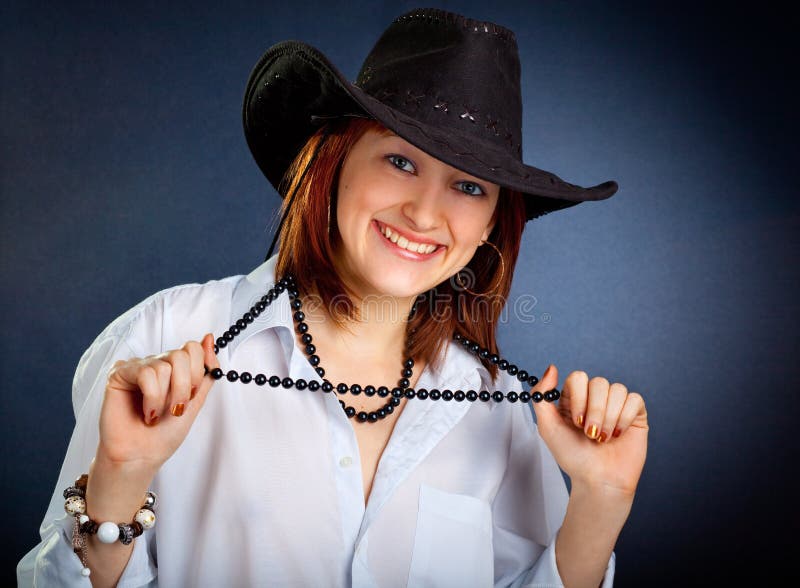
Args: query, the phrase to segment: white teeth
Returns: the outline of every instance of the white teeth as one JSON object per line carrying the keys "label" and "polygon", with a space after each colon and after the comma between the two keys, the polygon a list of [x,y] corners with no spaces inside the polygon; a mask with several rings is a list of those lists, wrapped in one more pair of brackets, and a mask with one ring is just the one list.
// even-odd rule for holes
{"label": "white teeth", "polygon": [[428,254],[436,250],[437,246],[430,244],[421,244],[411,241],[404,237],[396,233],[393,233],[389,227],[384,226],[380,229],[387,238],[398,246],[413,252],[424,254]]}

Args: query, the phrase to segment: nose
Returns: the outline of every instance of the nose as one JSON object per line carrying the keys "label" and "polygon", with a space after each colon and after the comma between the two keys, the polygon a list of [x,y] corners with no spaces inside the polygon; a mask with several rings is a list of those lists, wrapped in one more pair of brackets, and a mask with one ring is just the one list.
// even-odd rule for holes
{"label": "nose", "polygon": [[402,206],[402,213],[410,228],[421,233],[434,229],[441,223],[443,214],[443,196],[440,192],[441,188],[432,182],[428,182],[424,187],[422,182],[418,182],[417,188]]}

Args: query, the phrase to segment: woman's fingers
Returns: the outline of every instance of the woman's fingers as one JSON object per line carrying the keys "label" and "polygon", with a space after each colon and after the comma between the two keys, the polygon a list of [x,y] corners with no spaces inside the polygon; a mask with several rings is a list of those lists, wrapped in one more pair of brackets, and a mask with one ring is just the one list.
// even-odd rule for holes
{"label": "woman's fingers", "polygon": [[170,350],[166,355],[165,361],[170,365],[169,395],[168,399],[169,411],[172,416],[178,417],[182,416],[189,401],[191,389],[191,359],[189,353],[184,349]]}
{"label": "woman's fingers", "polygon": [[169,365],[159,360],[154,361],[152,357],[148,359],[134,358],[128,361],[118,360],[109,372],[108,387],[121,393],[130,398],[130,407],[137,413],[141,412],[142,418],[146,424],[154,424],[162,415],[169,379]]}
{"label": "woman's fingers", "polygon": [[[198,382],[193,392],[192,401],[188,407],[193,411],[199,411],[203,405],[210,389],[216,381],[211,375],[205,373],[205,366],[209,366],[209,371],[220,366],[214,350],[214,339],[213,334],[209,333],[204,337],[200,343],[191,342],[192,368],[192,372],[193,382]],[[199,377],[199,381],[194,379]]]}
{"label": "woman's fingers", "polygon": [[156,365],[146,363],[134,362],[130,366],[130,370],[137,370],[137,375],[136,384],[140,391],[142,400],[142,412],[145,424],[154,425],[161,418],[166,398],[166,388],[161,385],[160,380],[159,373]]}
{"label": "woman's fingers", "polygon": [[158,358],[148,360],[149,366],[150,364],[156,373],[159,390],[159,395],[161,399],[161,405],[155,407],[155,416],[162,419],[168,414],[170,397],[170,384],[172,377],[172,373],[173,369],[171,364],[167,361]]}
{"label": "woman's fingers", "polygon": [[586,415],[584,426],[584,430],[589,438],[594,439],[598,439],[600,435],[600,429],[604,420],[607,402],[609,386],[608,380],[602,377],[597,376],[590,379],[588,383],[588,397]]}
{"label": "woman's fingers", "polygon": [[565,380],[562,393],[562,398],[567,398],[571,413],[571,421],[578,427],[583,427],[585,423],[586,410],[588,393],[588,376],[586,372],[577,370],[570,373]]}
{"label": "woman's fingers", "polygon": [[612,383],[609,389],[604,419],[600,428],[600,433],[598,437],[598,441],[603,442],[609,440],[614,432],[622,410],[628,395],[627,387],[620,383]]}
{"label": "woman's fingers", "polygon": [[589,396],[589,375],[585,372],[580,370],[576,370],[569,374],[564,382],[564,387],[563,396],[569,397],[569,403],[573,424],[577,427],[583,428],[586,423],[586,418],[587,404]]}
{"label": "woman's fingers", "polygon": [[625,432],[641,412],[646,415],[644,408],[644,400],[641,395],[635,392],[628,393],[617,423],[616,428],[613,434],[615,437]]}
{"label": "woman's fingers", "polygon": [[574,425],[583,429],[586,436],[599,442],[606,442],[624,432],[634,421],[643,409],[644,400],[637,392],[629,392],[626,386],[620,383],[609,384],[607,379],[600,377],[588,378],[585,372],[575,371],[568,376],[564,386],[564,396],[569,398],[570,416]]}
{"label": "woman's fingers", "polygon": [[185,413],[191,400],[198,394],[203,393],[203,398],[215,381],[204,369],[207,364],[211,370],[219,365],[214,349],[213,333],[208,333],[201,342],[189,341],[181,348],[143,358],[116,361],[109,375],[109,386],[128,393],[134,393],[133,406],[137,413],[141,410],[143,421],[149,425],[154,425],[166,416],[180,417]]}
{"label": "woman's fingers", "polygon": [[190,359],[190,401],[196,395],[198,387],[202,384],[204,373],[204,361],[205,351],[200,342],[194,341],[188,341],[183,348],[189,355]]}
{"label": "woman's fingers", "polygon": [[203,403],[207,393],[214,381],[210,376],[206,376],[205,365],[210,365],[211,369],[219,365],[213,349],[214,343],[213,334],[209,333],[203,338],[202,342],[189,341],[180,349],[173,350],[157,357],[163,357],[165,362],[171,367],[167,405],[169,414],[175,417],[181,417],[189,410],[191,402],[199,393],[203,396],[196,401],[195,415]]}
{"label": "woman's fingers", "polygon": [[581,428],[586,436],[599,442],[608,442],[611,438],[618,437],[628,429],[641,414],[646,414],[644,407],[644,399],[637,392],[629,392],[626,386],[620,383],[609,384],[608,379],[601,377],[588,378],[585,371],[573,371],[566,378],[562,394],[562,401],[559,408],[562,415],[573,423],[577,428]]}

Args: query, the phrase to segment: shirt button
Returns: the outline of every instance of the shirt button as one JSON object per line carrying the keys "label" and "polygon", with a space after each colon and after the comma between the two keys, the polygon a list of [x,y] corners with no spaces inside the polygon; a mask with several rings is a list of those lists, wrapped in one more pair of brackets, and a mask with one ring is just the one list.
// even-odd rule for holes
{"label": "shirt button", "polygon": [[348,467],[352,465],[352,458],[349,456],[343,456],[339,461],[339,465],[344,468]]}

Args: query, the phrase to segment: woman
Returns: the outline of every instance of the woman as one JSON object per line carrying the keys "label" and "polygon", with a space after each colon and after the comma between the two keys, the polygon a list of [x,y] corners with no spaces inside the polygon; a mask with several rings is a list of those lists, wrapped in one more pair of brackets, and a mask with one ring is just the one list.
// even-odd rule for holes
{"label": "woman", "polygon": [[[245,134],[256,161],[284,199],[280,250],[248,275],[178,286],[152,295],[111,323],[81,357],[73,384],[76,425],[53,499],[41,529],[42,541],[18,565],[19,585],[117,586],[283,586],[612,586],[615,541],[629,513],[646,454],[647,416],[641,396],[618,384],[574,370],[557,392],[558,372],[552,364],[540,379],[498,355],[494,326],[509,292],[525,220],[586,201],[607,198],[617,190],[613,181],[585,189],[522,163],[519,65],[513,33],[501,26],[427,8],[402,15],[383,33],[352,85],[317,50],[298,42],[279,43],[266,52],[249,77],[244,106]],[[568,495],[559,467],[573,480]]]}

